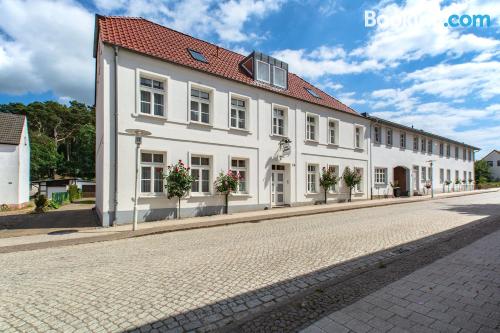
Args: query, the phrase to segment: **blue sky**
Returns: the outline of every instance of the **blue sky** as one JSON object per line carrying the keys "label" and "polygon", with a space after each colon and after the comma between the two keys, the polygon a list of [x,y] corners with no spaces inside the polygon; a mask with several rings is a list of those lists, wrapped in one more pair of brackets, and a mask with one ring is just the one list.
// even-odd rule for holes
{"label": "blue sky", "polygon": [[[264,0],[235,0],[225,1],[203,0],[170,1],[148,0],[60,0],[14,1],[0,0],[0,103],[27,102],[50,99],[65,102],[74,99],[93,104],[94,64],[92,49],[94,14],[140,16],[245,54],[255,49],[272,55],[289,63],[290,69],[360,112],[366,112],[482,147],[483,151],[477,155],[482,156],[493,148],[500,149],[500,30],[499,26],[500,8],[495,0],[469,0],[447,1],[429,0],[385,1],[313,0],[306,1]],[[473,28],[450,28],[443,25],[451,14],[488,14],[492,21],[491,27]],[[365,28],[364,14],[368,9],[394,23]]]}

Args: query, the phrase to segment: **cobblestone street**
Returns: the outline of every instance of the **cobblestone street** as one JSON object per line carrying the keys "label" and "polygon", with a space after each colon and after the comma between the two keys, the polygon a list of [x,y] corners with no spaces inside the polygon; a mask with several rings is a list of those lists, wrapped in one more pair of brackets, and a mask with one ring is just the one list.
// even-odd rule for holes
{"label": "cobblestone street", "polygon": [[58,331],[63,332],[118,332],[139,327],[142,331],[169,331],[212,330],[260,311],[338,274],[337,264],[451,229],[487,217],[500,217],[500,192],[431,201],[364,209],[326,214],[180,232],[114,241],[33,251],[0,254],[0,332]]}

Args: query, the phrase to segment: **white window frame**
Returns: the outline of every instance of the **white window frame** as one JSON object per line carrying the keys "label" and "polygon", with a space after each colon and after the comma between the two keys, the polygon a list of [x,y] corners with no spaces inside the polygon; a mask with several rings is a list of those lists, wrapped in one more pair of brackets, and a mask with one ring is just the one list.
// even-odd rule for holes
{"label": "white window frame", "polygon": [[402,149],[406,149],[407,145],[407,143],[406,132],[400,132],[400,148]]}
{"label": "white window frame", "polygon": [[439,155],[440,157],[444,157],[445,155],[445,144],[442,142],[440,142],[439,145]]}
{"label": "white window frame", "polygon": [[421,183],[425,183],[427,180],[427,167],[425,166],[421,166],[421,174],[420,178]]}
{"label": "white window frame", "polygon": [[[279,67],[275,66],[273,66],[273,85],[274,85],[281,88],[285,89],[286,87],[287,77],[287,71]],[[275,80],[276,76],[276,70],[280,70],[284,72],[284,83],[283,85],[277,84]]]}
{"label": "white window frame", "polygon": [[413,135],[413,150],[414,152],[418,152],[419,144],[420,140],[419,136]]}
{"label": "white window frame", "polygon": [[467,149],[464,147],[462,148],[463,158],[462,157],[463,161],[466,161],[467,157]]}
{"label": "white window frame", "polygon": [[446,180],[451,182],[451,169],[447,169],[446,172]]}
{"label": "white window frame", "polygon": [[470,182],[472,179],[472,173],[470,170],[468,173],[468,181]]}
{"label": "white window frame", "polygon": [[[193,192],[191,187],[190,194],[192,196],[204,196],[211,195],[213,190],[213,185],[212,187],[213,179],[213,167],[214,163],[213,156],[210,155],[193,153],[194,154],[189,154],[189,160],[190,174],[192,175],[192,170],[200,170],[200,175],[202,175],[202,170],[208,170],[209,179],[208,180],[209,192],[202,192],[202,185],[201,181],[198,181],[199,191]],[[209,158],[209,163],[208,167],[203,165],[204,166],[194,166],[192,163],[192,158],[194,157],[205,158]]]}
{"label": "white window frame", "polygon": [[326,168],[329,169],[331,166],[334,170],[334,174],[335,173],[337,177],[338,183],[333,185],[328,192],[331,193],[338,193],[339,189],[340,177],[340,167],[339,165],[331,164],[327,164]]}
{"label": "white window frame", "polygon": [[360,183],[356,185],[354,189],[355,193],[364,193],[364,169],[360,167],[354,167],[354,170],[361,170],[361,179]]}
{"label": "white window frame", "polygon": [[[188,122],[194,124],[206,126],[212,126],[213,122],[213,117],[214,117],[213,113],[214,107],[213,108],[214,103],[215,89],[211,87],[191,82],[189,82],[188,87]],[[191,94],[192,88],[209,94],[209,99],[208,103],[209,109],[209,122],[207,123],[201,121],[201,106],[199,112],[199,119],[198,121],[191,119],[191,102],[193,98],[200,104],[201,101],[196,97],[192,97]]]}
{"label": "white window frame", "polygon": [[447,158],[451,158],[451,144],[447,143],[449,144],[446,144],[446,156]]}
{"label": "white window frame", "polygon": [[455,181],[460,179],[459,176],[460,178],[460,174],[459,170],[455,170],[455,176],[454,183]]}
{"label": "white window frame", "polygon": [[374,177],[375,185],[386,185],[387,183],[388,170],[387,168],[379,167],[375,167],[374,173]]}
{"label": "white window frame", "polygon": [[445,179],[445,170],[442,168],[440,168],[440,184],[443,184]]}
{"label": "white window frame", "polygon": [[[271,136],[283,137],[287,137],[288,133],[288,114],[289,110],[288,107],[281,105],[273,103],[272,102],[271,109]],[[283,134],[275,133],[274,132],[274,118],[275,120],[274,113],[274,109],[278,109],[283,111]]]}
{"label": "white window frame", "polygon": [[427,153],[431,155],[432,155],[434,151],[433,147],[433,143],[434,144],[432,139],[428,139],[427,142]]}
{"label": "white window frame", "polygon": [[[268,63],[264,62],[260,60],[256,60],[256,66],[255,70],[256,76],[256,80],[270,84],[271,76],[271,65]],[[267,81],[260,78],[259,77],[259,73],[258,66],[259,68],[259,63],[261,63],[268,66],[268,74],[269,80],[267,80]]]}
{"label": "white window frame", "polygon": [[[382,142],[382,130],[381,126],[374,126],[374,143],[379,144],[383,143]],[[378,140],[377,137],[377,131],[378,133]]]}
{"label": "white window frame", "polygon": [[[355,124],[354,127],[354,135],[353,139],[354,141],[353,143],[354,149],[358,149],[359,150],[364,149],[364,126]],[[359,146],[357,143],[357,129],[359,129]]]}
{"label": "white window frame", "polygon": [[431,167],[427,167],[427,181],[431,182],[429,181],[433,180],[433,169]]}
{"label": "white window frame", "polygon": [[[230,92],[229,94],[228,111],[229,109],[228,116],[228,127],[233,130],[245,131],[249,131],[250,127],[249,125],[250,123],[250,104],[251,100],[250,97]],[[232,117],[231,113],[233,108],[232,103],[232,99],[238,99],[244,101],[246,105],[245,110],[245,128],[233,127],[231,123]],[[239,110],[239,107],[236,109]],[[239,119],[239,115],[238,118],[236,119]]]}
{"label": "white window frame", "polygon": [[420,146],[421,150],[422,153],[426,153],[427,149],[427,141],[425,137],[422,137],[420,141],[421,147]]}
{"label": "white window frame", "polygon": [[[139,153],[139,167],[140,175],[138,180],[139,192],[141,197],[158,196],[165,195],[164,181],[162,175],[162,182],[161,191],[158,192],[154,191],[155,181],[155,168],[161,167],[164,174],[166,168],[167,162],[167,153],[164,151],[142,150],[142,148]],[[150,186],[151,191],[147,192],[143,192],[142,188],[143,176],[143,168],[150,168],[150,176],[149,180]],[[142,162],[142,154],[151,154],[151,162]],[[162,155],[163,162],[154,162],[154,155]]]}
{"label": "white window frame", "polygon": [[[307,112],[306,115],[306,120],[305,127],[306,131],[305,135],[306,137],[306,141],[314,142],[318,142],[319,140],[319,115],[317,115],[313,113]],[[310,131],[309,117],[314,119],[314,128],[313,132]],[[315,138],[311,138],[311,133],[314,137]]]}
{"label": "white window frame", "polygon": [[[310,194],[318,194],[319,192],[319,164],[313,163],[307,163],[306,166],[306,185],[307,193]],[[310,184],[313,184],[310,180],[310,176],[314,176],[314,184],[315,188],[314,191],[311,191]],[[310,165],[315,167],[315,171],[310,171],[309,169]]]}
{"label": "white window frame", "polygon": [[393,130],[390,128],[386,128],[386,144],[389,146],[393,146]]}
{"label": "white window frame", "polygon": [[457,159],[458,161],[459,157],[459,147],[457,146],[456,145],[454,150],[455,152],[455,159]]}
{"label": "white window frame", "polygon": [[[340,139],[339,133],[340,123],[338,119],[333,118],[329,117],[327,120],[327,126],[328,140],[328,144],[338,146],[339,144],[339,137]],[[335,124],[334,125],[334,134],[333,141],[332,143],[331,128],[331,123]]]}
{"label": "white window frame", "polygon": [[[152,72],[141,69],[136,69],[136,106],[135,115],[140,116],[156,118],[161,119],[167,119],[168,109],[169,111],[168,102],[169,104],[168,97],[170,77]],[[141,90],[147,91],[151,94],[150,107],[150,113],[141,113]],[[141,85],[141,77],[162,82],[164,86],[164,91],[151,87],[146,87]],[[154,97],[154,93],[163,95],[163,115],[154,115],[154,108],[155,102]]]}
{"label": "white window frame", "polygon": [[[238,171],[236,172],[244,171],[245,173],[244,181],[246,190],[245,191],[241,191],[239,186],[240,186],[241,182],[240,183],[236,192],[234,193],[237,195],[247,195],[250,193],[249,188],[249,169],[250,171],[249,164],[249,158],[245,157],[235,156],[230,156],[229,159],[229,169],[233,171]],[[232,164],[233,159],[234,160],[240,161],[245,161],[245,167],[236,166],[235,168]]]}

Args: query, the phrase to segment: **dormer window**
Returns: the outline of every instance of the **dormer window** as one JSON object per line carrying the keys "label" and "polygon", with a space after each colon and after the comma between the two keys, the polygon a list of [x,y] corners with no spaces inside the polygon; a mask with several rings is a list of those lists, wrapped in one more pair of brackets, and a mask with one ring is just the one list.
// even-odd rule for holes
{"label": "dormer window", "polygon": [[273,71],[274,69],[273,76],[274,80],[273,81],[274,85],[275,85],[282,88],[286,88],[286,72],[284,69],[274,66],[273,67]]}
{"label": "dormer window", "polygon": [[270,83],[270,65],[261,61],[257,61],[257,75],[256,79],[263,82]]}

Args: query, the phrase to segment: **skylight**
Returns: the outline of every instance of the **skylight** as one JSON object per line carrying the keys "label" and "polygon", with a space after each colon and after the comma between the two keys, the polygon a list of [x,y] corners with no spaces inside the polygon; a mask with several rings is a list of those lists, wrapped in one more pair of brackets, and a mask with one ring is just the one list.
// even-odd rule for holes
{"label": "skylight", "polygon": [[309,88],[305,88],[306,91],[311,95],[316,98],[321,98],[316,92]]}
{"label": "skylight", "polygon": [[205,57],[203,54],[197,51],[190,49],[188,49],[188,51],[193,58],[198,61],[208,63],[207,59]]}

